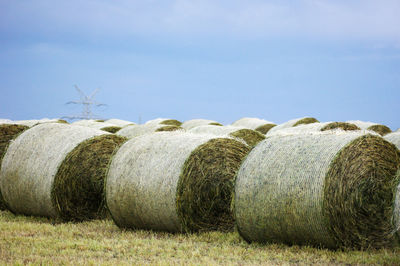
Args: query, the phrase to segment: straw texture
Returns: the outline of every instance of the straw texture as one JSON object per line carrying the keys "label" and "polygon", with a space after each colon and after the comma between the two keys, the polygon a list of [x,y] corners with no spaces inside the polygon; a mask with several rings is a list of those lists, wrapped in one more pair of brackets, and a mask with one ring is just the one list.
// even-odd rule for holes
{"label": "straw texture", "polygon": [[65,221],[80,221],[98,218],[104,218],[106,214],[104,195],[103,191],[104,187],[104,182],[113,153],[121,146],[121,144],[128,139],[115,135],[107,134],[91,138],[82,142],[67,155],[58,169],[53,182],[51,196],[54,205],[61,219]]}
{"label": "straw texture", "polygon": [[331,248],[345,247],[354,248],[383,247],[391,245],[395,228],[393,221],[395,204],[394,193],[399,181],[395,175],[400,165],[399,151],[395,147],[378,136],[355,133],[343,133],[338,131],[334,134],[330,133],[300,134],[269,137],[254,148],[240,168],[236,182],[235,193],[235,214],[238,230],[247,241],[272,242],[313,245]]}
{"label": "straw texture", "polygon": [[51,194],[54,178],[60,166],[68,154],[84,140],[108,133],[84,127],[72,126],[59,123],[48,123],[38,125],[25,131],[14,140],[9,146],[2,162],[2,166],[0,172],[0,185],[4,199],[11,211],[22,214],[53,217],[58,218],[58,213],[52,201]]}
{"label": "straw texture", "polygon": [[[116,154],[111,164],[106,183],[106,193],[107,205],[114,220],[119,227],[125,227],[158,230],[173,232],[182,232],[208,229],[203,226],[213,224],[208,230],[218,227],[220,222],[215,215],[205,216],[200,214],[215,214],[216,205],[221,207],[220,201],[224,202],[225,209],[219,215],[229,212],[231,195],[224,199],[218,199],[220,193],[226,193],[225,187],[230,186],[232,191],[234,175],[225,173],[234,171],[230,162],[239,156],[235,151],[238,146],[248,149],[245,145],[235,140],[222,138],[215,139],[215,136],[173,132],[167,133],[161,133],[144,135],[127,141]],[[197,217],[187,220],[189,213],[193,213],[198,203],[202,203],[201,209],[196,209],[203,219],[200,225],[196,221]],[[202,187],[192,185],[196,182],[201,183]],[[209,217],[214,218],[211,222]]]}

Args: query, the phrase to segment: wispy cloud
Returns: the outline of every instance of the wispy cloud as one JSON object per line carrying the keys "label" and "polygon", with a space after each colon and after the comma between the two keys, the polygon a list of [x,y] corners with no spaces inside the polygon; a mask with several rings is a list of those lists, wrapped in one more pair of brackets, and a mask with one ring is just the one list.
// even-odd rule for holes
{"label": "wispy cloud", "polygon": [[72,0],[68,1],[54,0],[26,0],[24,1],[0,1],[0,29],[4,32],[31,32],[73,34],[108,36],[131,36],[137,34],[160,35],[164,34],[206,36],[214,35],[247,37],[252,38],[306,36],[316,38],[355,39],[377,39],[400,42],[400,0],[302,0],[298,1],[224,0],[220,1],[206,0],[168,0],[164,1],[146,0],[131,1],[127,0],[90,0],[84,1]]}

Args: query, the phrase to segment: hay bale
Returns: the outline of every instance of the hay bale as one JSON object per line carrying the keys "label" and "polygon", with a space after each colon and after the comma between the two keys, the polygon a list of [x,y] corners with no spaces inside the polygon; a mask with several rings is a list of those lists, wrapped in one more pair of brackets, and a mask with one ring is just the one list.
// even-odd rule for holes
{"label": "hay bale", "polygon": [[118,131],[116,134],[127,138],[132,138],[147,134],[150,134],[155,132],[166,131],[177,131],[184,130],[180,127],[174,126],[168,126],[161,124],[155,123],[151,123],[149,124],[135,125],[127,126]]}
{"label": "hay bale", "polygon": [[352,120],[347,122],[352,123],[364,130],[368,130],[373,131],[383,136],[387,134],[392,132],[390,128],[384,125],[379,124],[374,122],[368,122],[356,120]]}
{"label": "hay bale", "polygon": [[[123,140],[119,137],[102,131],[84,127],[72,126],[55,123],[48,123],[35,126],[25,131],[10,144],[4,157],[0,171],[0,187],[5,201],[12,212],[29,215],[43,216],[66,220],[80,220],[92,218],[104,212],[102,207],[105,203],[102,199],[102,181],[105,177],[108,164],[115,149]],[[85,199],[97,199],[96,203]]]}
{"label": "hay bale", "polygon": [[173,125],[165,125],[167,126],[162,126],[156,129],[155,132],[171,131],[175,131],[182,130],[184,129],[179,126]]}
{"label": "hay bale", "polygon": [[95,129],[106,131],[110,133],[115,133],[121,129],[123,127],[120,127],[110,123],[102,122],[98,120],[82,120],[72,123],[72,125],[77,126],[75,125],[82,126],[83,126]]}
{"label": "hay bale", "polygon": [[232,126],[242,127],[252,129],[261,133],[265,135],[272,127],[276,126],[276,124],[272,122],[263,119],[255,118],[250,118],[246,117],[238,120],[233,123],[232,122]]}
{"label": "hay bale", "polygon": [[[1,169],[2,160],[10,142],[10,141],[14,139],[20,134],[24,131],[30,127],[28,127],[23,125],[9,124],[1,124],[0,127],[0,167]],[[8,209],[5,203],[1,192],[1,187],[0,190],[0,210],[4,210]]]}
{"label": "hay bale", "polygon": [[106,183],[106,195],[107,205],[114,220],[118,226],[131,228],[159,230],[173,232],[180,232],[217,229],[227,230],[233,228],[233,220],[230,208],[234,178],[242,160],[249,150],[247,146],[236,140],[224,138],[215,138],[215,136],[185,133],[166,133],[162,133],[144,135],[127,141],[117,152],[111,164]]}
{"label": "hay bale", "polygon": [[187,131],[196,134],[209,134],[217,136],[228,136],[239,139],[243,141],[252,148],[266,137],[262,134],[253,130],[244,127],[226,126],[220,126],[206,125],[204,126],[200,126],[193,128]]}
{"label": "hay bale", "polygon": [[287,122],[280,124],[270,129],[267,133],[267,135],[268,135],[276,131],[289,128],[294,127],[301,125],[314,123],[318,123],[320,122],[316,119],[311,117],[302,117],[304,118],[299,118],[287,121]]}
{"label": "hay bale", "polygon": [[[32,127],[39,124],[48,123],[64,123],[62,120],[58,119],[54,119],[42,118],[44,119],[34,120],[35,119],[29,120],[18,120],[11,122],[14,124],[22,125],[30,127]],[[65,119],[64,121],[66,122]]]}
{"label": "hay bale", "polygon": [[111,133],[115,133],[117,132],[122,128],[118,126],[108,126],[100,128],[101,130]]}
{"label": "hay bale", "polygon": [[191,119],[193,120],[188,120],[184,122],[184,123],[180,126],[186,130],[188,130],[195,127],[199,126],[208,125],[222,126],[223,125],[213,120],[199,119]]}
{"label": "hay bale", "polygon": [[130,125],[135,125],[135,123],[133,122],[128,121],[119,119],[109,119],[105,121],[102,122],[105,122],[109,124],[113,124],[114,125],[122,128],[123,127]]}
{"label": "hay bale", "polygon": [[238,231],[247,241],[272,242],[321,246],[332,248],[344,247],[349,248],[378,248],[394,246],[395,232],[400,224],[394,220],[396,202],[400,200],[395,193],[400,181],[400,176],[396,174],[400,166],[400,152],[396,147],[378,136],[369,134],[365,135],[357,133],[338,133],[303,134],[268,137],[250,152],[240,169],[237,177],[235,191],[235,215]]}
{"label": "hay bale", "polygon": [[179,121],[174,119],[162,118],[158,118],[156,119],[150,120],[145,123],[145,124],[150,125],[150,124],[155,125],[163,125],[178,126],[178,127],[182,125],[182,122]]}
{"label": "hay bale", "polygon": [[[360,131],[360,128],[359,128],[353,124],[342,122],[326,122],[322,123],[305,124],[294,127],[290,127],[275,131],[269,133],[268,136],[277,136],[277,135],[281,136],[297,134],[316,133],[326,132],[329,133],[336,133],[336,131]],[[363,133],[369,133],[369,131],[364,130]]]}

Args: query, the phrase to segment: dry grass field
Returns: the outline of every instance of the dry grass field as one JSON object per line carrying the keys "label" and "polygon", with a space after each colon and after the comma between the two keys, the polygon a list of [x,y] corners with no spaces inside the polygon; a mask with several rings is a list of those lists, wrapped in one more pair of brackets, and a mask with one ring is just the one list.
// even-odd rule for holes
{"label": "dry grass field", "polygon": [[275,244],[249,244],[242,240],[237,233],[228,233],[214,232],[185,235],[146,231],[121,230],[110,220],[101,220],[79,223],[53,223],[50,219],[32,217],[16,216],[7,211],[0,211],[0,264],[42,264],[46,265],[57,264],[121,265],[144,264],[169,265],[173,264],[188,265],[262,265],[315,264],[369,264],[400,265],[400,248],[389,250],[350,251],[335,251],[310,247],[290,246]]}

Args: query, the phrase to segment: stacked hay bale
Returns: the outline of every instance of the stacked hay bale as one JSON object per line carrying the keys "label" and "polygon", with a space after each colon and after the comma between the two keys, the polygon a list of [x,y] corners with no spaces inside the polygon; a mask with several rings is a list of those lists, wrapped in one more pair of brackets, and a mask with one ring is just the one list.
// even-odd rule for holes
{"label": "stacked hay bale", "polygon": [[250,118],[246,117],[238,120],[233,123],[232,122],[232,126],[243,127],[255,130],[265,135],[272,127],[276,126],[276,124],[272,122],[265,120],[257,118]]}
{"label": "stacked hay bale", "polygon": [[107,205],[114,220],[118,226],[131,228],[159,230],[173,232],[187,232],[219,229],[220,230],[233,230],[233,219],[230,207],[235,176],[243,159],[250,150],[248,146],[236,140],[227,138],[218,138],[214,136],[172,132],[145,135],[129,140],[119,149],[111,163],[106,183],[106,195]]}
{"label": "stacked hay bale", "polygon": [[320,122],[316,119],[312,117],[302,117],[304,118],[300,118],[294,119],[278,125],[270,129],[267,133],[267,135],[268,135],[276,131],[285,129],[302,125],[307,124],[315,123],[319,123]]}
{"label": "stacked hay bale", "polygon": [[[14,139],[20,134],[24,131],[29,128],[28,126],[13,124],[0,124],[0,168],[1,170],[2,160],[10,142],[10,141]],[[0,210],[4,210],[8,209],[4,201],[1,191],[1,186],[0,189]]]}
{"label": "stacked hay bale", "polygon": [[387,126],[372,122],[368,122],[356,120],[351,120],[346,122],[352,123],[364,130],[368,130],[373,131],[383,136],[392,132],[392,130],[388,127]]}
{"label": "stacked hay bale", "polygon": [[183,128],[182,128],[178,126],[171,125],[167,125],[155,123],[151,123],[147,124],[148,123],[141,125],[135,125],[127,126],[123,128],[119,131],[116,133],[119,135],[128,138],[132,138],[147,134],[150,134],[155,132],[174,131],[183,131]]}
{"label": "stacked hay bale", "polygon": [[223,125],[213,120],[199,119],[194,119],[192,120],[188,120],[184,122],[184,123],[180,126],[186,130],[188,130],[195,127],[199,126],[208,125],[212,125],[221,126]]}
{"label": "stacked hay bale", "polygon": [[399,213],[400,196],[398,192],[399,181],[400,153],[395,146],[377,135],[353,133],[338,133],[300,134],[268,137],[251,151],[239,170],[235,190],[235,215],[238,231],[247,241],[272,242],[313,245],[331,248],[374,248],[389,247],[396,244],[396,230],[400,228]]}
{"label": "stacked hay bale", "polygon": [[360,128],[353,124],[345,122],[325,122],[323,123],[317,123],[305,124],[294,127],[290,127],[272,132],[267,135],[270,136],[283,135],[302,134],[307,133],[334,132],[338,131],[339,130],[352,132],[351,131],[361,130]]}
{"label": "stacked hay bale", "polygon": [[150,124],[152,125],[156,124],[161,125],[172,126],[176,126],[178,127],[182,125],[182,122],[179,121],[175,119],[162,118],[158,118],[156,119],[150,120],[145,123],[145,124],[150,125]]}
{"label": "stacked hay bale", "polygon": [[0,187],[7,206],[12,212],[21,214],[50,217],[58,219],[78,221],[82,220],[102,217],[106,214],[105,210],[103,190],[104,186],[104,180],[109,163],[114,152],[126,139],[102,131],[84,127],[73,126],[56,123],[47,123],[38,125],[26,130],[11,142],[3,159],[0,171]]}
{"label": "stacked hay bale", "polygon": [[244,127],[226,126],[222,126],[206,125],[204,126],[198,126],[187,131],[195,134],[208,134],[218,136],[228,136],[242,140],[252,148],[265,138],[264,135],[256,131]]}
{"label": "stacked hay bale", "polygon": [[115,133],[119,131],[122,127],[115,125],[116,124],[107,123],[102,120],[80,120],[71,124],[74,125],[83,126],[87,127],[100,130],[106,131],[110,133]]}
{"label": "stacked hay bale", "polygon": [[133,122],[128,121],[119,119],[109,119],[103,122],[106,122],[104,123],[112,124],[121,128],[129,125],[135,125],[135,123]]}

